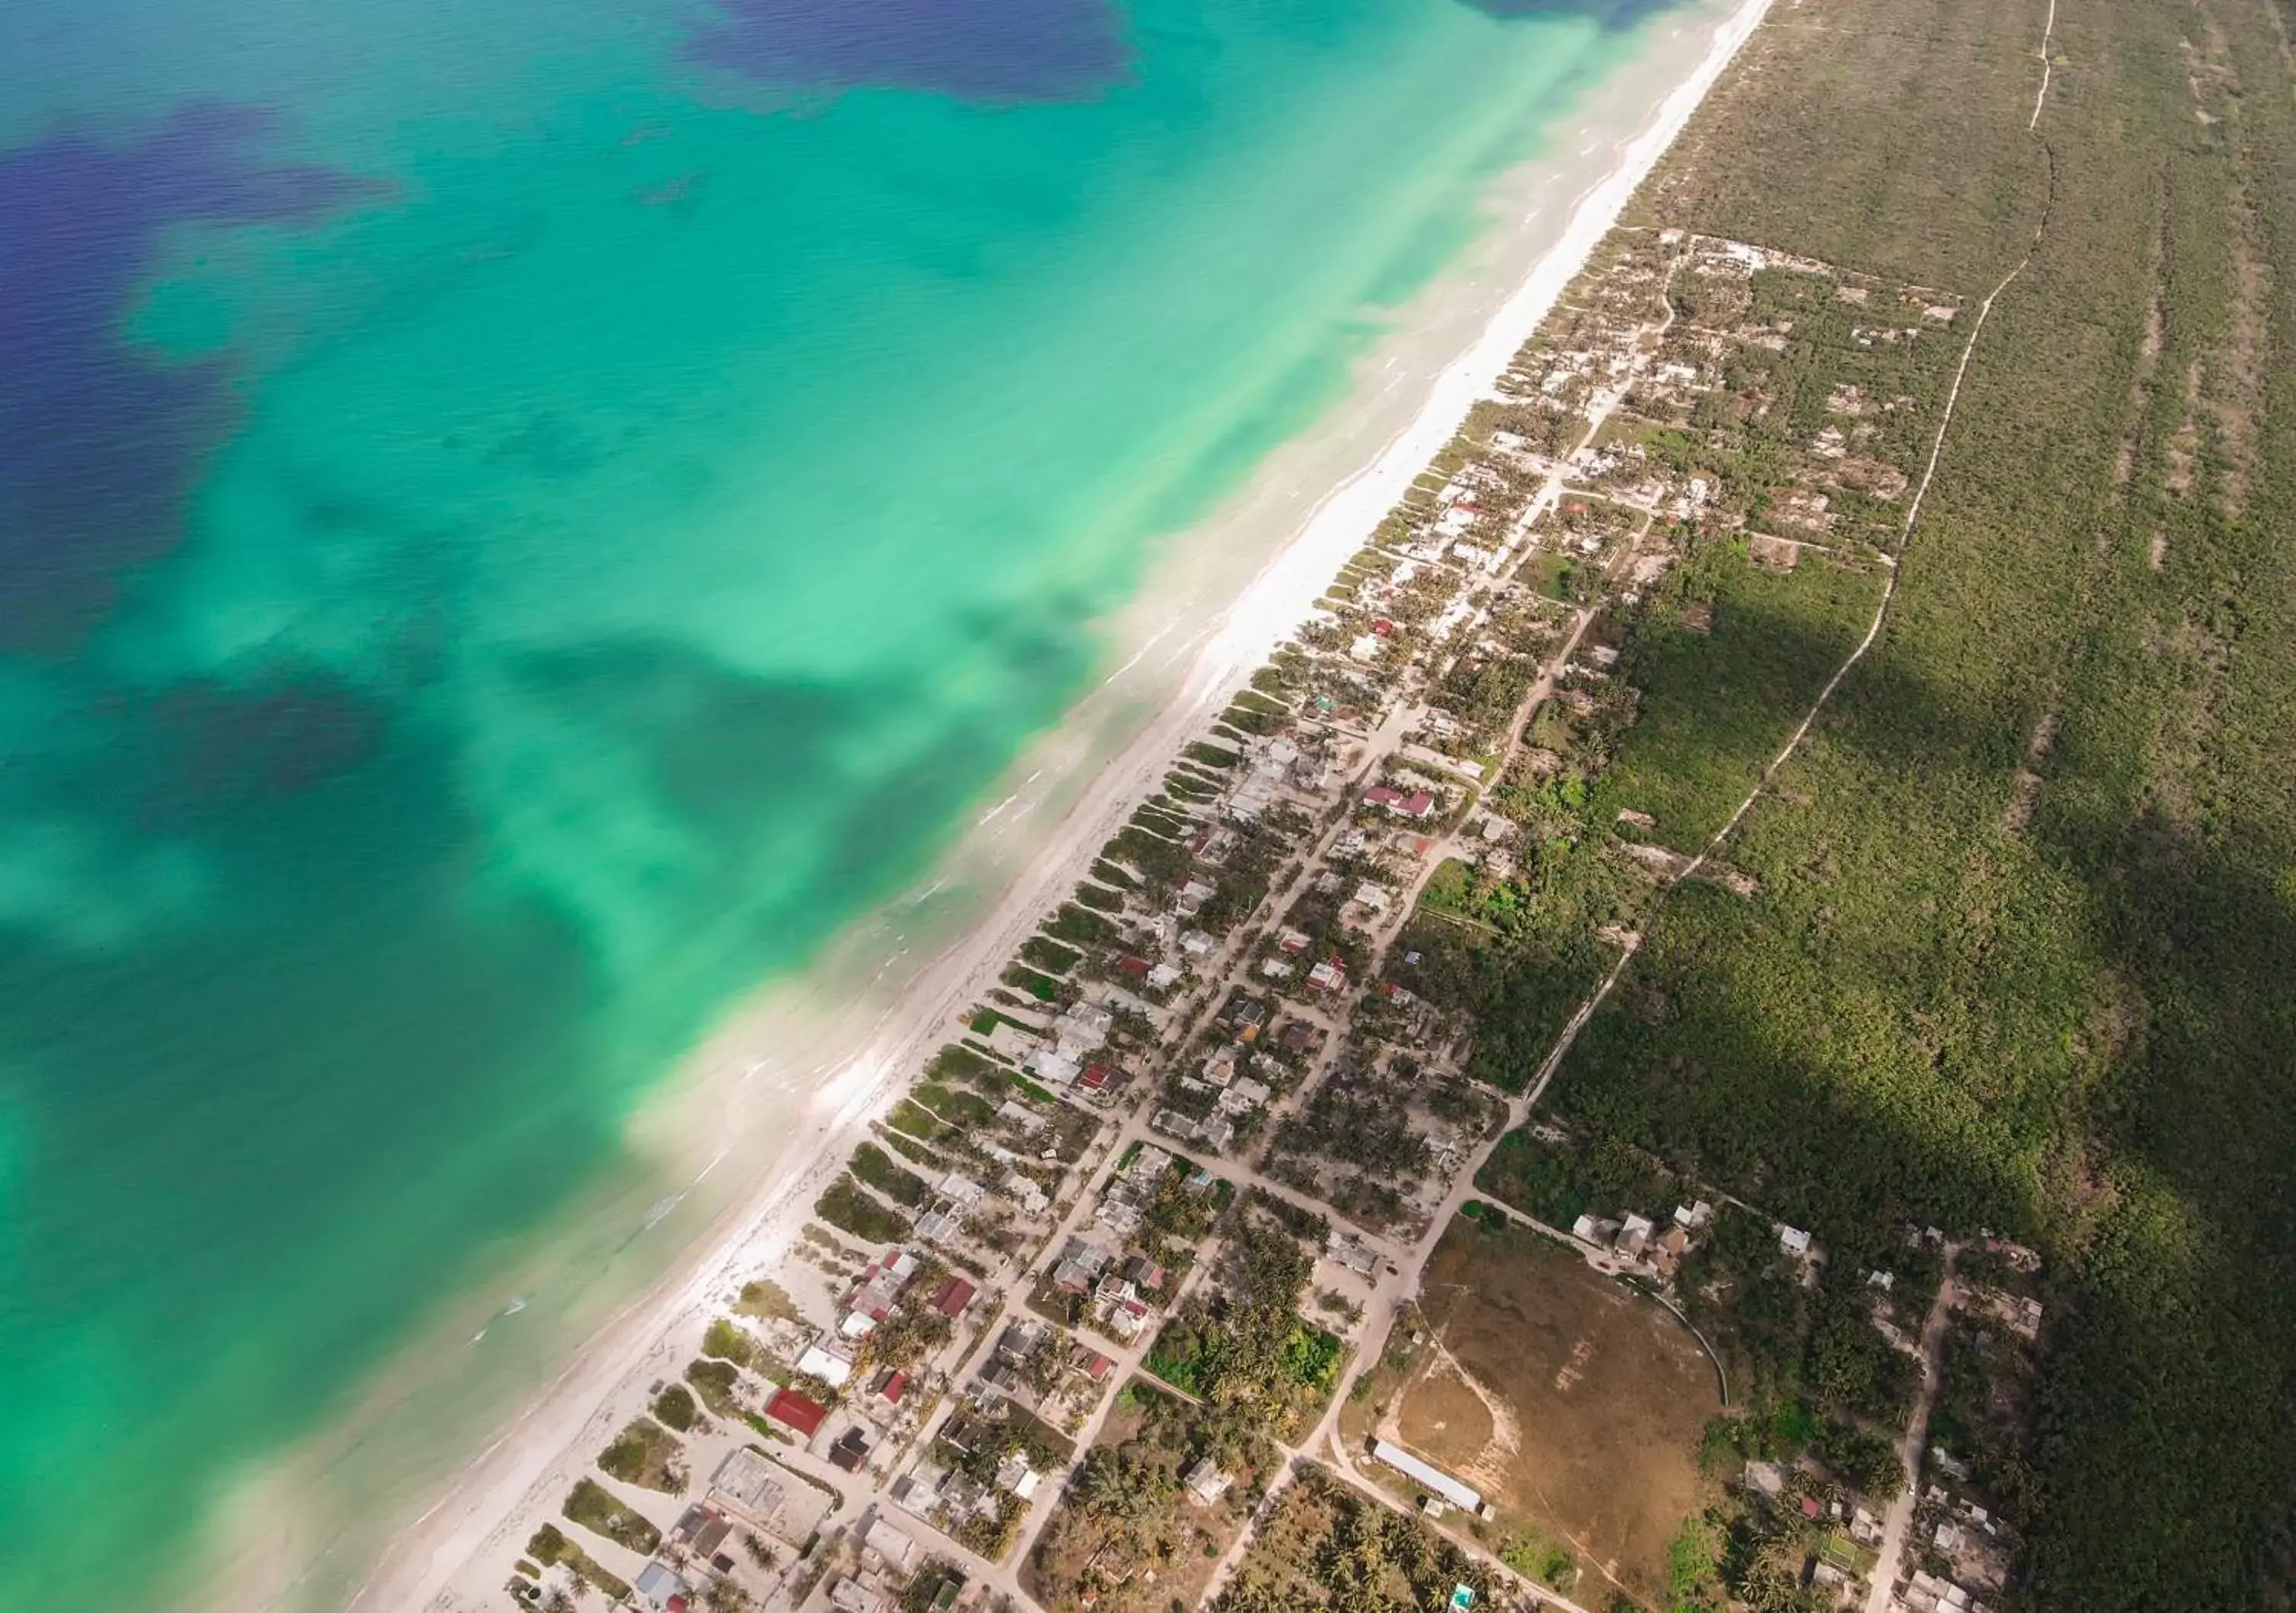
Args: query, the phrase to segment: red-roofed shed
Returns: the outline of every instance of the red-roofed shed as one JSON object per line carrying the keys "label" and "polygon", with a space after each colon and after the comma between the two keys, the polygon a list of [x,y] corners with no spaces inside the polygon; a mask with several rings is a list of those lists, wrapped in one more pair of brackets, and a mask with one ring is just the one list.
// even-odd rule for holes
{"label": "red-roofed shed", "polygon": [[782,1422],[805,1437],[809,1438],[816,1432],[828,1415],[828,1409],[801,1394],[784,1388],[776,1391],[765,1404],[764,1413],[767,1418]]}
{"label": "red-roofed shed", "polygon": [[887,1372],[877,1386],[876,1393],[890,1404],[898,1404],[903,1397],[908,1380],[906,1373],[897,1369]]}
{"label": "red-roofed shed", "polygon": [[933,1308],[943,1314],[953,1318],[960,1315],[970,1303],[977,1291],[974,1284],[962,1278],[951,1277],[945,1282],[933,1301]]}

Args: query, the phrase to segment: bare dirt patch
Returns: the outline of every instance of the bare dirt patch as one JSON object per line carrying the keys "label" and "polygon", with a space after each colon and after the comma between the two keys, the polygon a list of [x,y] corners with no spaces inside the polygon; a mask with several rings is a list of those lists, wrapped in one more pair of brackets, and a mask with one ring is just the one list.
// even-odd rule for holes
{"label": "bare dirt patch", "polygon": [[1687,1329],[1659,1305],[1592,1271],[1571,1252],[1519,1227],[1487,1228],[1463,1219],[1446,1234],[1425,1271],[1421,1305],[1431,1340],[1393,1408],[1392,1424],[1400,1441],[1484,1488],[1502,1522],[1514,1517],[1570,1546],[1591,1576],[1608,1579],[1648,1600],[1665,1597],[1668,1543],[1700,1502],[1697,1448],[1706,1421],[1720,1409],[1715,1371]]}
{"label": "bare dirt patch", "polygon": [[1799,565],[1802,546],[1789,540],[1765,535],[1751,535],[1748,539],[1749,558],[1753,563],[1781,571],[1791,571]]}

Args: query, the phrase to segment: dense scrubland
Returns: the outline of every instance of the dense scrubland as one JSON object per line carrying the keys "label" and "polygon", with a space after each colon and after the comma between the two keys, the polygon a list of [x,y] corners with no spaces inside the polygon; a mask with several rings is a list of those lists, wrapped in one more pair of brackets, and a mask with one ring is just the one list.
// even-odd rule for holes
{"label": "dense scrubland", "polygon": [[[1566,1061],[1551,1099],[1562,1114],[1850,1243],[1900,1219],[2028,1237],[2048,1256],[2042,1366],[2021,1490],[2029,1605],[2068,1610],[2288,1607],[2296,1570],[2296,56],[2275,0],[2131,0],[2057,8],[2046,104],[2032,128],[2046,0],[1841,0],[1778,11],[1638,205],[1644,222],[1708,230],[1958,295],[1964,319],[2022,262],[1985,322],[1882,636],[1726,848],[1750,886],[1683,883],[1652,921],[1632,970]],[[1668,721],[1652,779],[1699,779],[1700,702],[1711,700],[1723,775],[1742,768],[1732,736],[1787,730],[1806,706],[1806,675],[1704,677],[1717,636],[1654,641],[1638,669],[1647,713]],[[1792,612],[1770,621],[1778,666],[1799,671]]]}

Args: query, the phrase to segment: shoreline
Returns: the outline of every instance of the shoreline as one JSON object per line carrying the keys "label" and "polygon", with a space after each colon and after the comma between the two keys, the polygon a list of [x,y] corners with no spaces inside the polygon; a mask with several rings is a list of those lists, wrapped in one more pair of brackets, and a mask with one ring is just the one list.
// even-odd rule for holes
{"label": "shoreline", "polygon": [[[1693,24],[1708,46],[1638,125],[1611,144],[1609,164],[1568,203],[1561,233],[1538,253],[1468,346],[1439,368],[1406,423],[1312,504],[1201,631],[1115,639],[1132,657],[1079,698],[1061,727],[1034,743],[1008,776],[1036,767],[938,860],[953,864],[988,822],[1017,806],[999,834],[1039,837],[1010,867],[986,854],[996,893],[936,943],[932,955],[882,1009],[853,992],[818,1028],[821,1041],[849,1049],[825,1083],[801,1093],[797,1086],[757,1188],[718,1212],[677,1261],[592,1331],[562,1370],[522,1404],[420,1515],[397,1531],[348,1605],[365,1609],[472,1607],[495,1588],[483,1580],[490,1546],[527,1531],[627,1410],[623,1403],[659,1360],[679,1359],[728,1282],[784,1253],[810,1214],[811,1200],[945,1033],[949,1018],[977,999],[1041,916],[1081,876],[1108,835],[1160,782],[1178,747],[1306,617],[1326,585],[1551,309],[1768,9],[1768,0],[1742,0]],[[757,1045],[759,1021],[786,1007],[774,989],[742,1003],[689,1060],[729,1075]],[[941,888],[939,881],[858,918],[824,955],[853,963],[865,937],[880,946],[901,905],[918,905]],[[226,1564],[266,1579],[259,1606],[291,1602],[302,1578],[266,1572],[249,1552]],[[1107,730],[1129,724],[1120,743],[1088,768]],[[687,1180],[689,1189],[729,1156],[723,1148]],[[1124,707],[1164,694],[1144,720]],[[1050,829],[1019,825],[1036,813],[1055,815]],[[246,1586],[225,1586],[213,1598],[244,1599]],[[833,986],[796,995],[831,997]],[[1250,487],[1234,503],[1257,503]]]}

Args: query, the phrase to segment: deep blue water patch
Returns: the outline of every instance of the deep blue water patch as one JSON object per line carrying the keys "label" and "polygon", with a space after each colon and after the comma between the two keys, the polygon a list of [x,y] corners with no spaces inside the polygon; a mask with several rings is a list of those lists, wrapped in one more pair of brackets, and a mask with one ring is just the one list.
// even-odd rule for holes
{"label": "deep blue water patch", "polygon": [[181,109],[145,135],[119,143],[67,132],[0,154],[0,416],[8,425],[0,437],[0,649],[69,649],[107,610],[120,570],[168,550],[181,530],[184,500],[203,456],[228,430],[233,413],[227,358],[172,362],[126,339],[123,327],[167,228],[184,222],[302,224],[379,191],[373,184],[317,167],[264,163],[256,152],[266,119],[246,109],[207,105]]}
{"label": "deep blue water patch", "polygon": [[1589,20],[1612,30],[1625,30],[1642,25],[1652,18],[1677,9],[1685,0],[1462,0],[1474,9],[1501,20]]}
{"label": "deep blue water patch", "polygon": [[696,51],[709,63],[764,81],[808,88],[891,87],[938,93],[976,103],[1066,101],[1089,98],[1128,77],[1131,57],[1119,10],[1110,0],[718,0],[726,21],[696,40]]}

